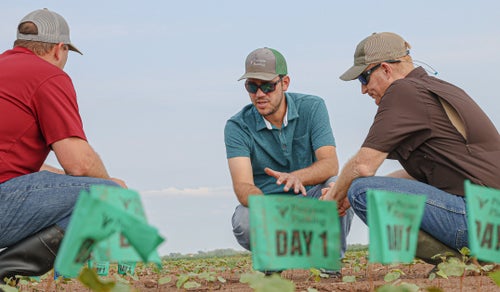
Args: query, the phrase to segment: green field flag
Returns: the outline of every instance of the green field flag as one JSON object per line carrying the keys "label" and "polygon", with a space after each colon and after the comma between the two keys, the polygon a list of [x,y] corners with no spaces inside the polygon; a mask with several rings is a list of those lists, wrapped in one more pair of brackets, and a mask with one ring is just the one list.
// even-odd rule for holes
{"label": "green field flag", "polygon": [[110,264],[109,261],[104,261],[100,262],[98,261],[88,260],[88,267],[91,269],[95,269],[98,276],[107,276],[109,273],[109,268]]}
{"label": "green field flag", "polygon": [[127,275],[134,275],[135,268],[136,266],[136,262],[118,262],[117,269],[118,274]]}
{"label": "green field flag", "polygon": [[473,184],[469,181],[465,181],[465,188],[468,226],[469,230],[468,234],[469,244],[471,254],[481,260],[492,262],[500,262],[500,190],[481,186]]}
{"label": "green field flag", "polygon": [[155,262],[160,266],[161,262],[156,249],[164,240],[159,234],[157,229],[147,223],[141,202],[139,194],[131,190],[108,186],[92,186],[90,192],[82,191],[78,199],[55,262],[55,268],[62,275],[66,277],[76,277],[82,267],[91,257],[97,261],[126,262]]}
{"label": "green field flag", "polygon": [[411,263],[415,257],[417,238],[421,220],[424,210],[426,196],[422,195],[411,195],[380,190],[367,190],[367,219],[369,230],[369,261],[373,263],[380,263],[384,264],[397,263]]}
{"label": "green field flag", "polygon": [[249,196],[250,232],[253,268],[260,271],[269,270],[279,270],[299,268],[323,268],[333,270],[340,270],[340,226],[336,204],[332,201],[322,201],[306,198],[297,198],[293,196],[281,195],[267,195],[263,196]]}

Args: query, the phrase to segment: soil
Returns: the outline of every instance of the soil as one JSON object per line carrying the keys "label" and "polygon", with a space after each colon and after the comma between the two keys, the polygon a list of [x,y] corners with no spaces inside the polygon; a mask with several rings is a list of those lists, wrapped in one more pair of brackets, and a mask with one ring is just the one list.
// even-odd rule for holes
{"label": "soil", "polygon": [[[295,285],[296,291],[308,291],[309,287],[320,291],[375,291],[375,289],[388,283],[384,281],[384,277],[391,271],[398,269],[403,273],[400,278],[391,284],[395,286],[405,283],[412,283],[421,288],[420,292],[432,287],[445,291],[500,291],[499,287],[487,275],[476,275],[469,273],[462,277],[450,277],[446,279],[439,277],[430,280],[428,276],[434,266],[421,262],[410,265],[397,265],[385,266],[377,264],[371,264],[364,269],[343,266],[342,272],[344,276],[356,276],[356,281],[351,283],[344,282],[340,279],[322,278],[317,281],[312,277],[309,270],[290,270],[282,272],[281,277],[292,281]],[[244,271],[231,270],[217,273],[217,275],[223,277],[226,282],[197,280],[201,287],[189,289],[177,289],[176,284],[178,275],[182,273],[170,268],[160,276],[148,269],[142,269],[135,277],[125,276],[118,276],[127,281],[129,286],[138,291],[245,291],[253,291],[248,284],[240,283],[240,276]],[[21,282],[18,287],[20,291],[91,291],[76,280],[62,281],[55,281],[50,277],[45,277],[39,282]],[[171,276],[171,281],[165,284],[158,285],[159,277]],[[116,271],[110,268],[110,275],[104,278],[117,280]]]}

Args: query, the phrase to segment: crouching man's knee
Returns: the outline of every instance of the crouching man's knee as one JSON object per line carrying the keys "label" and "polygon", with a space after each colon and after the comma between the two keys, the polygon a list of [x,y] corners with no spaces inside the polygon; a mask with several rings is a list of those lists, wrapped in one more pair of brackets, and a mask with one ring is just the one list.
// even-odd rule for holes
{"label": "crouching man's knee", "polygon": [[233,233],[236,239],[241,246],[247,250],[250,250],[250,239],[249,216],[249,209],[239,204],[236,208],[232,218]]}

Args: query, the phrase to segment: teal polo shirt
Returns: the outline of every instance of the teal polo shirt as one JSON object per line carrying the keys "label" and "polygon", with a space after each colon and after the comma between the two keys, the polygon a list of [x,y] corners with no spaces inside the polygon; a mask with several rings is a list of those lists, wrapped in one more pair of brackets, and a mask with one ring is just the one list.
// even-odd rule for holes
{"label": "teal polo shirt", "polygon": [[[267,128],[263,118],[252,104],[247,105],[239,112],[227,121],[224,132],[227,158],[240,157],[249,157],[251,161],[255,185],[261,189],[265,194],[276,193],[283,193],[283,186],[276,185],[276,178],[267,175],[264,171],[265,166],[280,172],[290,172],[307,167],[317,160],[314,151],[323,146],[335,146],[335,141],[331,127],[328,113],[325,103],[320,97],[303,94],[286,92],[287,108],[287,117],[288,123],[279,129],[273,126],[271,130]],[[289,194],[294,194],[292,189]],[[305,188],[310,189],[312,185]]]}

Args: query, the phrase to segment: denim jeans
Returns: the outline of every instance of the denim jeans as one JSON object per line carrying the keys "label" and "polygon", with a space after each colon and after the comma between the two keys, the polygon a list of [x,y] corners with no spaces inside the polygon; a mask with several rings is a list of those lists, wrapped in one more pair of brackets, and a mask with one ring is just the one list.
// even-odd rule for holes
{"label": "denim jeans", "polygon": [[[247,250],[251,250],[250,244],[249,209],[241,204],[236,207],[236,208],[232,218],[233,233],[240,245]],[[341,258],[343,258],[347,247],[347,243],[346,238],[349,233],[354,212],[350,208],[343,217],[339,217],[341,229]],[[321,189],[327,187],[329,182],[335,181],[336,177],[332,177],[324,184],[317,185],[310,189],[305,197],[302,194],[296,195],[296,198],[307,198],[318,199],[321,195]],[[336,212],[336,210],[332,210],[332,212]]]}
{"label": "denim jeans", "polygon": [[112,181],[98,178],[71,176],[58,174],[46,171],[42,171],[17,177],[0,184],[0,248],[10,246],[23,239],[47,227],[53,226],[55,224],[65,230],[69,222],[74,206],[79,195],[82,190],[89,190],[91,185],[102,185],[119,186]]}
{"label": "denim jeans", "polygon": [[366,218],[367,208],[366,191],[370,189],[383,190],[408,194],[413,195],[426,195],[427,197],[420,228],[451,248],[458,250],[465,246],[468,246],[468,231],[466,213],[466,206],[465,197],[460,196],[448,193],[425,183],[407,179],[374,176],[355,179],[352,183],[348,191],[348,197],[351,207],[354,211],[366,224],[367,220]]}

